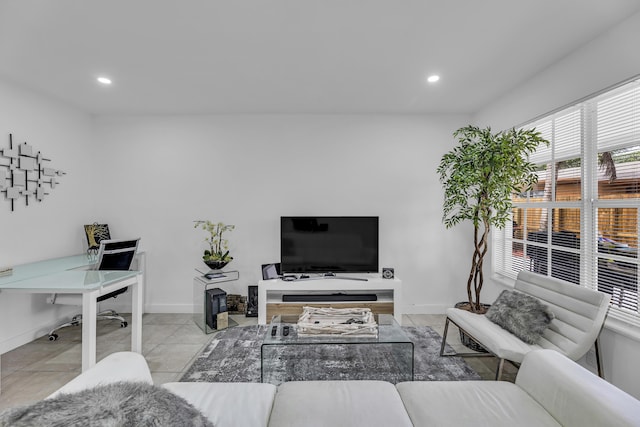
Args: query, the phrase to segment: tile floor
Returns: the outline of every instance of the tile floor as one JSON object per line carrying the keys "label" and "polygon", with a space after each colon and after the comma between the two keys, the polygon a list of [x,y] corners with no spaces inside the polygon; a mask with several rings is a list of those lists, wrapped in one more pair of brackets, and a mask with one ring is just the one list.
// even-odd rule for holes
{"label": "tile floor", "polygon": [[[2,355],[0,361],[1,377],[0,410],[37,401],[47,396],[80,373],[81,349],[81,327],[72,327],[60,331],[58,340],[52,342],[45,336]],[[205,335],[193,321],[191,314],[154,314],[148,313],[143,316],[143,353],[150,367],[154,383],[159,384],[178,380],[207,343],[211,340],[214,334]],[[111,353],[130,349],[130,328],[120,328],[118,321],[100,321],[98,325],[97,358],[99,360]],[[443,333],[445,319],[443,315],[403,315],[403,326],[430,326],[439,333]],[[492,357],[466,358],[466,361],[485,379],[494,379],[496,362]],[[448,343],[457,350],[465,349],[459,342],[457,329],[451,326],[448,336]],[[230,316],[241,325],[255,324],[257,319],[241,316]],[[505,379],[512,381],[517,371],[511,364],[505,364]]]}

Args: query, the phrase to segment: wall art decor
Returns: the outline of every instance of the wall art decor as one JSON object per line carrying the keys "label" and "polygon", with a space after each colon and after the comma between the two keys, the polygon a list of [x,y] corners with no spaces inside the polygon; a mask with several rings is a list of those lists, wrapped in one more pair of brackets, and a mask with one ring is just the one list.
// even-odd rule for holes
{"label": "wall art decor", "polygon": [[88,247],[87,252],[91,255],[93,253],[97,255],[101,240],[107,240],[111,239],[108,224],[102,224],[94,223],[90,224],[84,225],[84,228],[87,239]]}
{"label": "wall art decor", "polygon": [[5,199],[11,202],[11,211],[15,211],[15,203],[20,197],[24,198],[27,207],[31,198],[41,202],[49,194],[48,190],[54,189],[59,182],[58,177],[65,175],[65,172],[49,167],[50,159],[44,158],[40,151],[35,152],[32,146],[25,141],[14,148],[13,135],[9,133],[9,148],[0,149],[0,193],[4,193]]}

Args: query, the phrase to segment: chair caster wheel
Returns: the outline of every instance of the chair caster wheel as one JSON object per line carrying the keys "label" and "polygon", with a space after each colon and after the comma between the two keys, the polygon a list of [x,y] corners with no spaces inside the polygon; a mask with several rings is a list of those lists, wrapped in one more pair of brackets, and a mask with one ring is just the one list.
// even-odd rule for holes
{"label": "chair caster wheel", "polygon": [[120,328],[126,328],[128,325],[129,324],[125,321],[123,321],[120,326],[122,327]]}
{"label": "chair caster wheel", "polygon": [[51,336],[50,334],[48,338],[49,340],[50,341],[54,341],[58,339],[58,335],[56,334],[51,334]]}

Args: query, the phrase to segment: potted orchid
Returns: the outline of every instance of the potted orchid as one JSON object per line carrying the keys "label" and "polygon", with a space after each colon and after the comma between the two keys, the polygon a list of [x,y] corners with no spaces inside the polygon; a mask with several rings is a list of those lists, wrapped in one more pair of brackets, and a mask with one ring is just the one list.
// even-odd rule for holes
{"label": "potted orchid", "polygon": [[233,258],[229,252],[227,239],[223,238],[223,233],[232,231],[235,227],[234,225],[228,225],[221,222],[214,222],[207,220],[198,220],[193,222],[195,223],[194,228],[200,228],[208,233],[208,236],[205,240],[210,248],[204,250],[203,256],[203,260],[208,267],[213,270],[219,270],[225,267]]}

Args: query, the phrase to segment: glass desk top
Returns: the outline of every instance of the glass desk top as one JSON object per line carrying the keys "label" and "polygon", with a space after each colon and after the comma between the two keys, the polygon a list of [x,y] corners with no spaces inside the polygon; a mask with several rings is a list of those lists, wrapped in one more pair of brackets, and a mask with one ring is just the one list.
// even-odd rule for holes
{"label": "glass desk top", "polygon": [[121,281],[129,278],[133,278],[139,273],[136,271],[98,271],[94,270],[82,271],[76,271],[70,270],[32,278],[5,283],[0,283],[0,290],[8,290],[15,289],[23,292],[31,290],[64,293],[77,293],[89,291]]}
{"label": "glass desk top", "polygon": [[0,290],[9,290],[14,289],[22,291],[41,291],[65,293],[77,293],[95,289],[129,278],[135,277],[139,271],[105,271],[89,270],[96,262],[98,257],[85,254],[81,254],[13,266],[12,274],[0,277]]}
{"label": "glass desk top", "polygon": [[[138,262],[142,264],[141,271],[122,271],[94,270],[90,268],[97,262],[97,257],[85,253],[13,266],[10,274],[0,277],[0,294],[6,292],[37,293],[82,294],[82,316],[94,316],[97,309],[97,300],[101,293],[126,287],[131,286],[132,317],[131,340],[131,350],[138,353],[142,353],[142,323],[144,284],[142,277],[144,269],[144,260]],[[82,372],[96,364],[96,321],[87,321],[82,323]]]}

